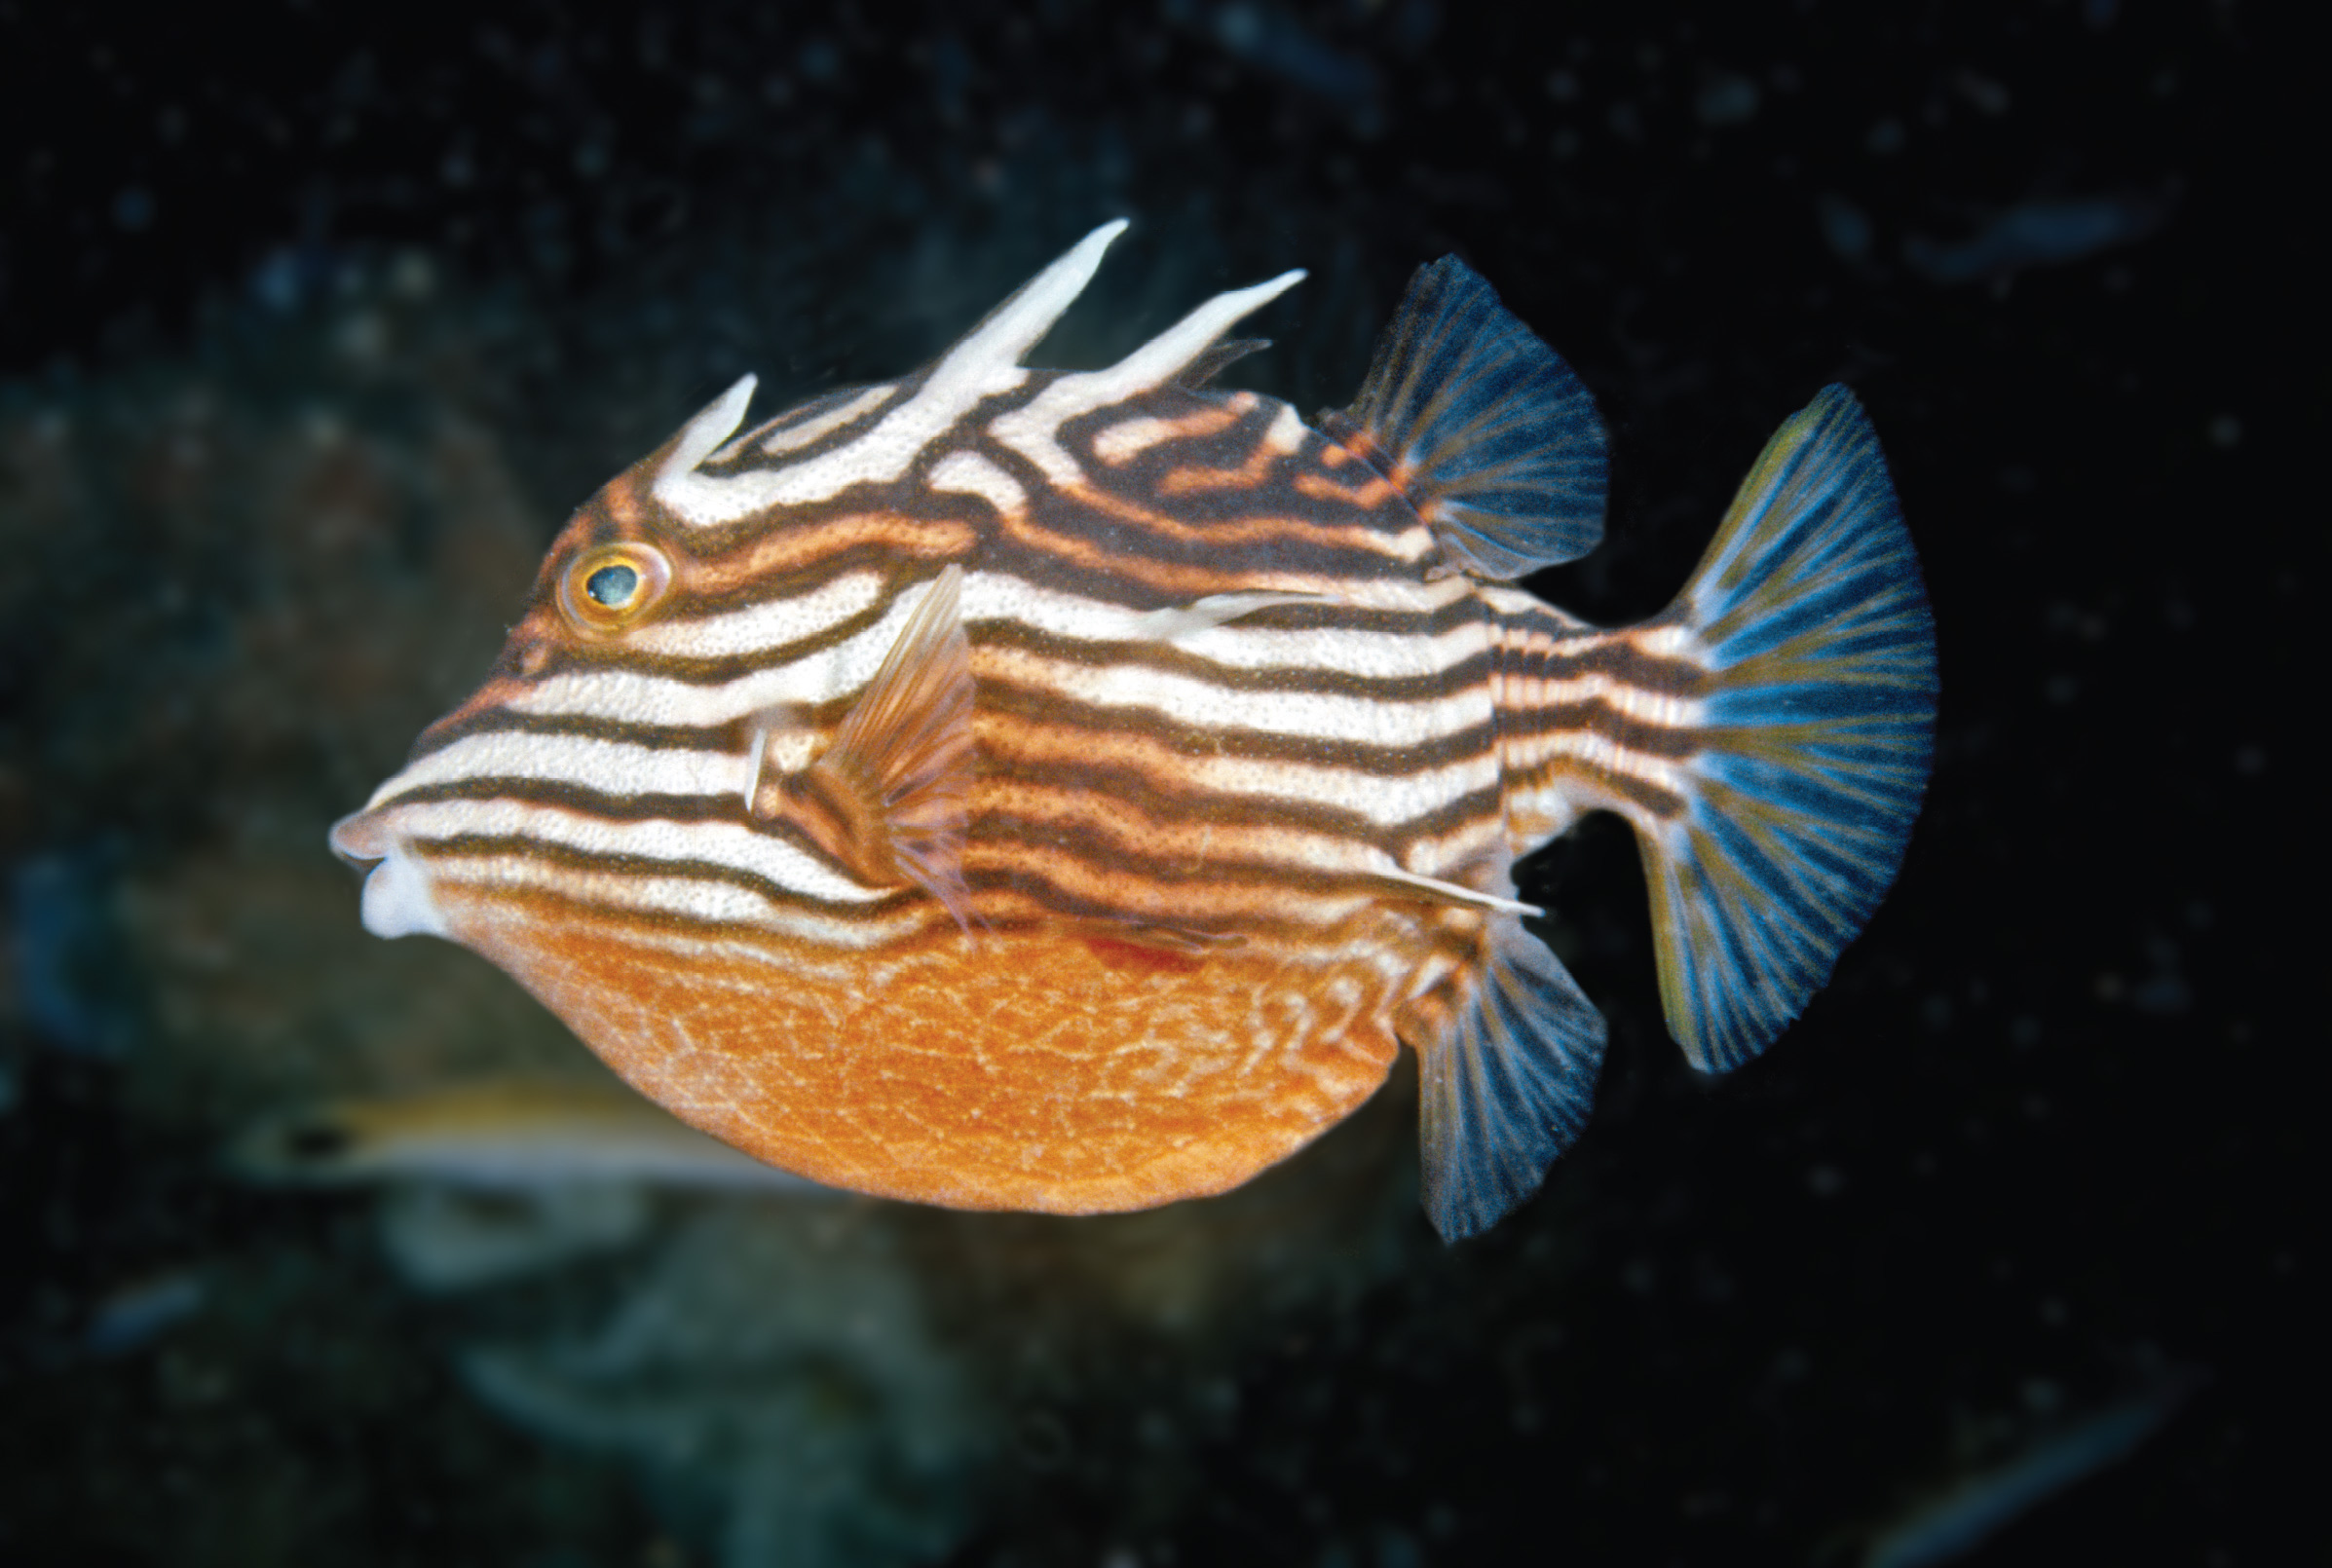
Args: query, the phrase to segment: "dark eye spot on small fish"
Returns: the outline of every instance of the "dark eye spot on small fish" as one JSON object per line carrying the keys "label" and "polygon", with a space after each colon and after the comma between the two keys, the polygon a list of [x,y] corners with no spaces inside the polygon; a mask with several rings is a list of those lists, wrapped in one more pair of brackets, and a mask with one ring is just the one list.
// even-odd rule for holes
{"label": "dark eye spot on small fish", "polygon": [[349,1146],[350,1139],[345,1130],[327,1123],[313,1123],[293,1128],[286,1137],[285,1146],[288,1153],[302,1160],[320,1161],[333,1158],[345,1152]]}
{"label": "dark eye spot on small fish", "polygon": [[591,574],[585,584],[585,590],[592,600],[607,608],[621,610],[628,605],[638,590],[639,574],[629,565],[610,564]]}

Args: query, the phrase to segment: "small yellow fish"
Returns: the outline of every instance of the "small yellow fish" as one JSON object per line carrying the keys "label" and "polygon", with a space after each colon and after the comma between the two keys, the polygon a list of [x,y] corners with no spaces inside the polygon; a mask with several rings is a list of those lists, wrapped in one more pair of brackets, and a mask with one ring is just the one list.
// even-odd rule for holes
{"label": "small yellow fish", "polygon": [[716,1189],[812,1190],[811,1184],[696,1131],[618,1083],[530,1076],[489,1079],[396,1096],[343,1100],[261,1123],[228,1149],[228,1166],[249,1180],[297,1185],[340,1186],[406,1182],[501,1191],[547,1190],[564,1186],[624,1183]]}
{"label": "small yellow fish", "polygon": [[1681,597],[1641,626],[1598,629],[1511,585],[1592,549],[1602,533],[1606,443],[1591,395],[1571,371],[1453,257],[1418,271],[1352,406],[1308,425],[1285,402],[1205,384],[1251,344],[1222,335],[1303,275],[1220,295],[1112,367],[1034,372],[1020,363],[1084,288],[1123,222],[1098,229],[916,375],[830,394],[748,428],[749,376],[585,504],[557,539],[494,673],[331,840],[363,866],[368,929],[453,939],[513,974],[639,1090],[725,1142],[826,1184],[958,1207],[1084,1213],[1137,1209],[1231,1188],[1318,1137],[1376,1091],[1404,1042],[1421,1059],[1425,1206],[1445,1237],[1477,1233],[1533,1191],[1585,1119],[1605,1038],[1601,1017],[1523,920],[1510,868],[1596,809],[1633,824],[1650,881],[1667,1022],[1697,1066],[1721,1071],[1760,1052],[1820,988],[1893,878],[1928,774],[1935,679],[1931,623],[1911,546],[1870,427],[1844,389],[1828,388],[1759,457]]}

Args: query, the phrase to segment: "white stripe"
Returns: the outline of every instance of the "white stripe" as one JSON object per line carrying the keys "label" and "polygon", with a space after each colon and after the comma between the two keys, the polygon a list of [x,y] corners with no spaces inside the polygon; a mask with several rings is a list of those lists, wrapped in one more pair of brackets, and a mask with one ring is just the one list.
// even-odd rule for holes
{"label": "white stripe", "polygon": [[1094,707],[1142,710],[1200,731],[1234,730],[1328,743],[1402,748],[1426,744],[1487,724],[1493,714],[1486,685],[1476,684],[1449,695],[1408,701],[1332,693],[1283,691],[1230,691],[1218,685],[1142,665],[1113,664],[1097,667],[1018,651],[988,650],[985,657],[1075,702]]}
{"label": "white stripe", "polygon": [[[1585,728],[1532,736],[1511,744],[1519,771],[1533,771],[1557,758],[1565,758],[1648,783],[1679,797],[1694,798],[1701,792],[1696,772],[1670,760],[1627,748],[1597,732]],[[1583,781],[1573,780],[1574,789]]]}
{"label": "white stripe", "polygon": [[1641,631],[1617,634],[1614,640],[1631,642],[1645,653],[1656,656],[1688,659],[1711,668],[1712,661],[1708,650],[1692,627],[1677,622]]}
{"label": "white stripe", "polygon": [[1269,427],[1265,430],[1260,442],[1263,449],[1282,456],[1291,456],[1300,449],[1309,431],[1293,405],[1283,402]]}
{"label": "white stripe", "polygon": [[[509,699],[509,710],[544,717],[583,717],[628,725],[712,728],[779,704],[813,705],[856,691],[873,678],[921,595],[896,595],[879,621],[850,637],[787,662],[710,687],[614,668],[552,676]],[[1002,652],[983,655],[1017,661],[1065,695],[1121,706],[1146,706],[1196,724],[1387,745],[1415,744],[1486,721],[1490,710],[1486,686],[1425,703],[1370,697],[1256,693],[1130,665],[1100,672]],[[1277,630],[1221,626],[1194,633],[1176,644],[1227,670],[1335,670],[1381,680],[1440,675],[1487,648],[1486,626],[1469,621],[1435,636],[1328,629]],[[1143,613],[1039,587],[1007,574],[977,573],[964,579],[963,620],[1009,620],[1078,641],[1121,641],[1143,637]],[[1428,610],[1471,592],[1471,580],[1455,576],[1434,583],[1339,585],[1340,603],[1404,611]],[[705,793],[734,794],[742,775],[733,771]],[[383,790],[405,786],[401,775]]]}
{"label": "white stripe", "polygon": [[703,751],[664,749],[586,736],[504,731],[471,734],[419,759],[378,788],[367,807],[368,811],[426,787],[480,779],[507,779],[568,784],[609,796],[735,796],[751,759],[742,755]]}
{"label": "white stripe", "polygon": [[806,461],[719,478],[696,471],[696,464],[735,428],[735,420],[698,449],[686,440],[655,480],[654,494],[681,522],[697,527],[718,526],[784,505],[828,500],[854,483],[891,481],[903,474],[934,438],[953,427],[983,398],[1020,387],[1028,378],[1018,361],[1048,331],[1089,282],[1109,243],[1127,226],[1124,219],[1102,226],[1026,285],[939,361],[913,396],[884,416],[870,430],[844,446]]}
{"label": "white stripe", "polygon": [[1510,683],[1510,691],[1528,709],[1597,701],[1624,716],[1653,726],[1675,728],[1697,728],[1706,722],[1706,704],[1702,699],[1678,697],[1653,691],[1607,674],[1594,673],[1566,679],[1534,678]]}
{"label": "white stripe", "polygon": [[[546,717],[587,717],[621,725],[697,727],[721,726],[777,705],[812,705],[853,691],[872,680],[922,595],[894,595],[881,620],[848,638],[809,653],[798,658],[710,687],[617,669],[583,671],[551,677],[509,699],[509,711]],[[742,774],[732,774],[720,793],[733,793]]]}
{"label": "white stripe", "polygon": [[[1482,619],[1469,619],[1434,635],[1328,628],[1253,628],[1227,624],[1198,627],[1176,638],[1174,645],[1228,670],[1333,670],[1376,680],[1439,675],[1488,650],[1488,627]],[[1156,635],[1156,615],[1035,584],[1006,574],[974,573],[965,580],[963,620],[1010,620],[1046,634],[1085,642],[1144,641]],[[1423,615],[1468,595],[1471,580],[1454,576],[1429,583],[1355,584],[1305,597],[1337,605]],[[1218,692],[1217,705],[1244,698]]]}
{"label": "white stripe", "polygon": [[631,631],[624,640],[625,648],[653,654],[702,658],[749,655],[815,637],[871,609],[880,599],[885,579],[881,573],[861,570],[839,577],[804,594],[715,616],[656,621]]}
{"label": "white stripe", "polygon": [[[1430,770],[1395,778],[1353,769],[1277,760],[1208,757],[1178,758],[1174,768],[1196,788],[1246,798],[1270,799],[1344,810],[1379,826],[1397,826],[1439,810],[1460,796],[1492,786],[1499,776],[1497,755],[1486,746],[1482,752]],[[754,699],[787,672],[775,670],[709,691],[683,688],[689,696],[733,709],[727,717],[741,717],[767,704]],[[698,793],[736,799],[751,762],[747,757],[659,753],[707,759]],[[577,756],[555,773],[545,762],[539,772],[512,771],[500,775],[570,780]],[[375,802],[411,787],[406,773],[384,785]],[[583,775],[599,789],[628,784],[621,775]],[[872,650],[861,680],[870,679],[888,640]],[[568,694],[604,700],[612,694],[603,688]],[[1219,711],[1225,693],[1213,693],[1214,709]],[[529,739],[577,741],[577,737],[535,737]],[[1476,692],[1474,699],[1486,714],[1486,700]],[[453,802],[443,804],[459,809],[474,803]],[[577,742],[614,748],[617,742]],[[396,807],[399,813],[424,806]]]}
{"label": "white stripe", "polygon": [[1444,809],[1463,796],[1496,786],[1501,773],[1495,751],[1487,750],[1437,768],[1394,777],[1349,769],[1275,761],[1209,756],[1178,760],[1175,775],[1198,789],[1228,796],[1274,801],[1345,811],[1379,828],[1395,829]]}
{"label": "white stripe", "polygon": [[822,902],[863,905],[888,896],[896,889],[869,889],[851,881],[783,840],[733,821],[615,820],[588,816],[554,806],[510,800],[421,802],[394,807],[383,817],[386,832],[419,845],[461,837],[517,837],[594,855],[712,864],[752,875],[793,893]]}
{"label": "white stripe", "polygon": [[1263,283],[1219,295],[1108,370],[1061,376],[1022,407],[999,416],[988,427],[995,437],[1028,458],[1057,485],[1073,485],[1082,477],[1079,466],[1057,443],[1058,430],[1065,422],[1158,387],[1192,361],[1236,321],[1301,280],[1306,274],[1295,269]]}
{"label": "white stripe", "polygon": [[1096,433],[1092,443],[1095,456],[1106,465],[1116,467],[1162,441],[1190,433],[1186,419],[1169,419],[1147,415],[1127,419]]}
{"label": "white stripe", "polygon": [[1028,497],[1022,487],[1005,471],[984,456],[967,450],[949,454],[931,468],[925,483],[933,491],[969,494],[987,501],[1003,517],[1017,516],[1027,508]]}
{"label": "white stripe", "polygon": [[[710,924],[763,929],[830,948],[861,951],[876,948],[921,929],[926,922],[912,908],[887,920],[861,915],[823,917],[811,910],[776,903],[751,889],[700,877],[579,871],[526,856],[456,854],[432,857],[429,874],[441,886],[453,890],[448,902],[459,912],[464,897],[517,891],[545,891],[610,910],[675,915]],[[689,939],[665,928],[658,946],[700,954],[719,939]],[[785,973],[771,973],[771,984],[785,984]]]}

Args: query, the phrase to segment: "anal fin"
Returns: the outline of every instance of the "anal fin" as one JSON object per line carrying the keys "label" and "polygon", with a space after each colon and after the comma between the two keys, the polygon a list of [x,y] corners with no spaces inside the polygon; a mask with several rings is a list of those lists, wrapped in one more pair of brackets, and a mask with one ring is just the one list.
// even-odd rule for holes
{"label": "anal fin", "polygon": [[925,592],[868,687],[846,716],[831,744],[804,770],[789,777],[760,780],[752,802],[756,815],[784,815],[861,880],[874,885],[913,884],[937,899],[967,931],[972,919],[961,861],[973,763],[973,692],[968,642],[961,625],[961,570],[951,563]]}
{"label": "anal fin", "polygon": [[1484,1232],[1538,1189],[1554,1160],[1574,1141],[1588,1115],[1606,1041],[1606,1023],[1553,952],[1509,913],[1487,920],[1475,971],[1447,993],[1448,1008],[1411,1009],[1401,1029],[1420,1060],[1423,1203],[1444,1241],[1454,1242]]}

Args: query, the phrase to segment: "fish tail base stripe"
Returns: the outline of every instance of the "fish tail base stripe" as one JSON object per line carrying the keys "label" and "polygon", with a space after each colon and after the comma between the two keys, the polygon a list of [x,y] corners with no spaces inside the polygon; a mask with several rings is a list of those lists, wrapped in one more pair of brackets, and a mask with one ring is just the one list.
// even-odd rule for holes
{"label": "fish tail base stripe", "polygon": [[1841,950],[1862,930],[1898,872],[1930,772],[1937,680],[1933,623],[1916,560],[1876,438],[1853,394],[1834,385],[1781,428],[1755,465],[1683,594],[1646,632],[1656,638],[1684,628],[1709,670],[1701,689],[1700,749],[1678,773],[1687,790],[1682,810],[1635,820],[1648,883],[1668,1027],[1699,1069],[1722,1072],[1759,1054],[1826,981]]}
{"label": "fish tail base stripe", "polygon": [[1447,558],[1480,579],[1504,580],[1586,555],[1602,537],[1607,470],[1605,434],[1592,396],[1567,364],[1504,307],[1489,284],[1453,256],[1419,269],[1379,343],[1357,397],[1348,410],[1322,414],[1321,428],[1375,467],[1430,525]]}

